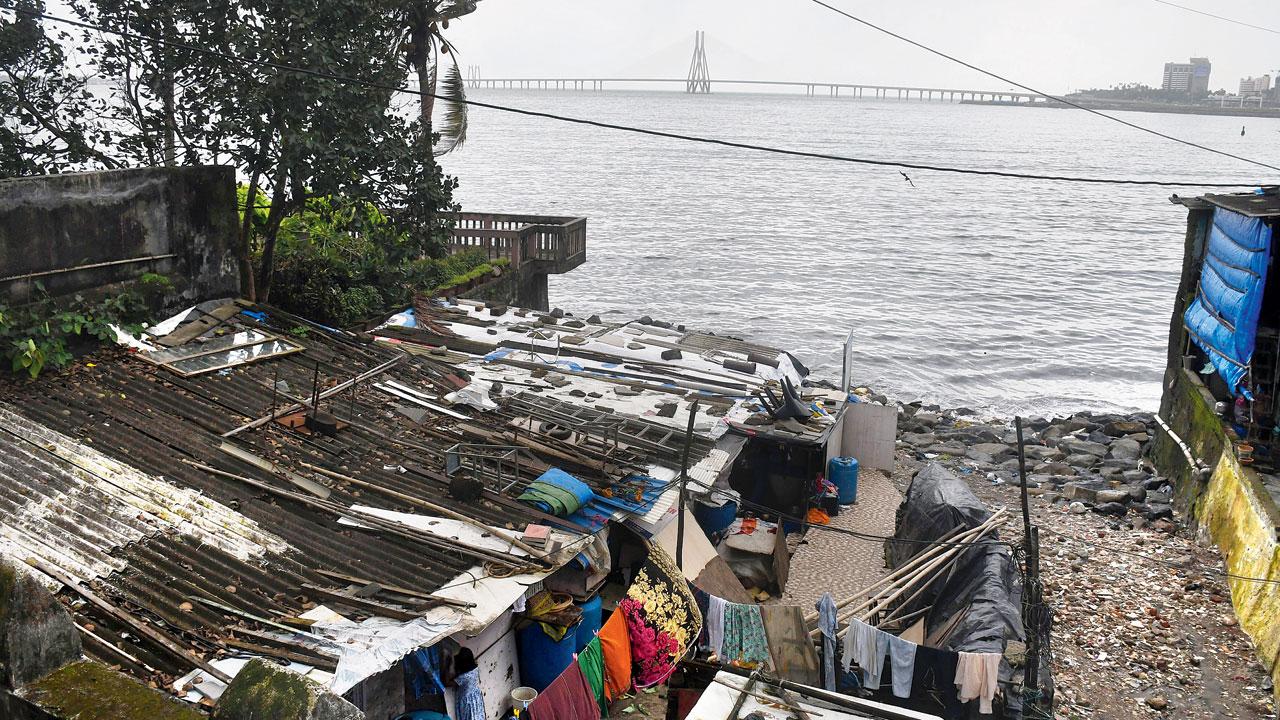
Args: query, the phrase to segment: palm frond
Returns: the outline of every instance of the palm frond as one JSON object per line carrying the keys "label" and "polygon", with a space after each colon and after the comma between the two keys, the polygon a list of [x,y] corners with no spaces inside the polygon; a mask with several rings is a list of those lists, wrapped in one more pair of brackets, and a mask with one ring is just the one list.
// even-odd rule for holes
{"label": "palm frond", "polygon": [[443,122],[437,129],[441,138],[435,149],[435,155],[442,155],[461,147],[466,139],[468,124],[468,107],[466,103],[465,82],[455,58],[444,75],[438,94],[444,104],[445,110]]}
{"label": "palm frond", "polygon": [[475,12],[477,8],[477,4],[479,0],[446,0],[439,5],[434,14],[437,19],[443,21],[448,21]]}

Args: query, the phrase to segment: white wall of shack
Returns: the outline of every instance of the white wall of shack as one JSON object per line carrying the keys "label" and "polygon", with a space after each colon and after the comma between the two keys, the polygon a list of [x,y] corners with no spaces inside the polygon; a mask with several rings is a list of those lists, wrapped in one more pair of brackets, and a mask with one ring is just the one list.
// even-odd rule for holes
{"label": "white wall of shack", "polygon": [[[521,685],[519,666],[514,627],[515,621],[513,612],[508,610],[477,636],[469,638],[462,636],[455,637],[461,646],[471,650],[475,656],[478,665],[480,686],[483,694],[486,717],[490,720],[502,720],[510,704],[509,699],[512,690]],[[451,688],[446,695],[448,714],[452,717],[457,717],[455,691]]]}

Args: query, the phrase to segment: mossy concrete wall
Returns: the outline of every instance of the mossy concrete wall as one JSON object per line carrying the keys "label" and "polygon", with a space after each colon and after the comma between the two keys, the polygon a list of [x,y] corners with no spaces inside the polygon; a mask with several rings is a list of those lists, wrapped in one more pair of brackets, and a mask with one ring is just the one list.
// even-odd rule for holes
{"label": "mossy concrete wall", "polygon": [[22,689],[22,696],[54,718],[81,720],[205,720],[205,715],[179,700],[143,685],[136,680],[96,662],[84,660],[64,667]]}
{"label": "mossy concrete wall", "polygon": [[0,559],[0,687],[15,689],[40,678],[80,658],[82,654],[81,639],[67,611],[50,592],[30,575],[4,559]]}
{"label": "mossy concrete wall", "polygon": [[365,720],[365,714],[350,703],[301,675],[261,659],[254,659],[245,665],[220,697],[213,714],[214,720]]}
{"label": "mossy concrete wall", "polygon": [[537,270],[536,263],[526,263],[526,267],[516,270],[504,266],[502,275],[459,294],[460,297],[491,303],[496,303],[546,312],[550,309],[549,298],[548,275]]}
{"label": "mossy concrete wall", "polygon": [[1178,368],[1169,370],[1160,414],[1189,447],[1195,458],[1213,469],[1207,481],[1191,470],[1181,450],[1167,433],[1158,433],[1152,455],[1161,473],[1175,479],[1179,503],[1194,520],[1197,530],[1219,548],[1223,555],[1228,573],[1243,578],[1260,578],[1275,581],[1267,582],[1228,578],[1233,606],[1241,627],[1251,638],[1262,663],[1268,668],[1276,686],[1280,688],[1280,544],[1277,540],[1280,510],[1262,487],[1256,474],[1238,462],[1233,445],[1235,438],[1213,411],[1214,399],[1192,373]]}

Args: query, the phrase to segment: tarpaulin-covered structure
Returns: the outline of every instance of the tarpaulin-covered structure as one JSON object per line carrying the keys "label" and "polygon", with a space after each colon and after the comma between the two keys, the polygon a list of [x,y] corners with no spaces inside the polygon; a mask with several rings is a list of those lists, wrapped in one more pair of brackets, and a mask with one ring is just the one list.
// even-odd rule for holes
{"label": "tarpaulin-covered structure", "polygon": [[1207,353],[1210,362],[1227,384],[1230,392],[1253,399],[1246,381],[1254,351],[1259,318],[1262,306],[1271,249],[1272,228],[1261,219],[1219,207],[1214,209],[1196,296],[1184,315],[1184,322],[1192,341]]}

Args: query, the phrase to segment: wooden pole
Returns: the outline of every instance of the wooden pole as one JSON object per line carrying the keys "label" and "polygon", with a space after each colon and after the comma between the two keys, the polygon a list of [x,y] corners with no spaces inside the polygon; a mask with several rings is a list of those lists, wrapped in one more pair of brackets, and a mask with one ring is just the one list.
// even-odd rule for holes
{"label": "wooden pole", "polygon": [[682,456],[677,523],[676,558],[677,567],[683,571],[683,554],[685,523],[685,515],[689,456],[693,438],[693,433],[696,416],[699,406],[699,400],[695,398],[690,408],[686,433]]}

